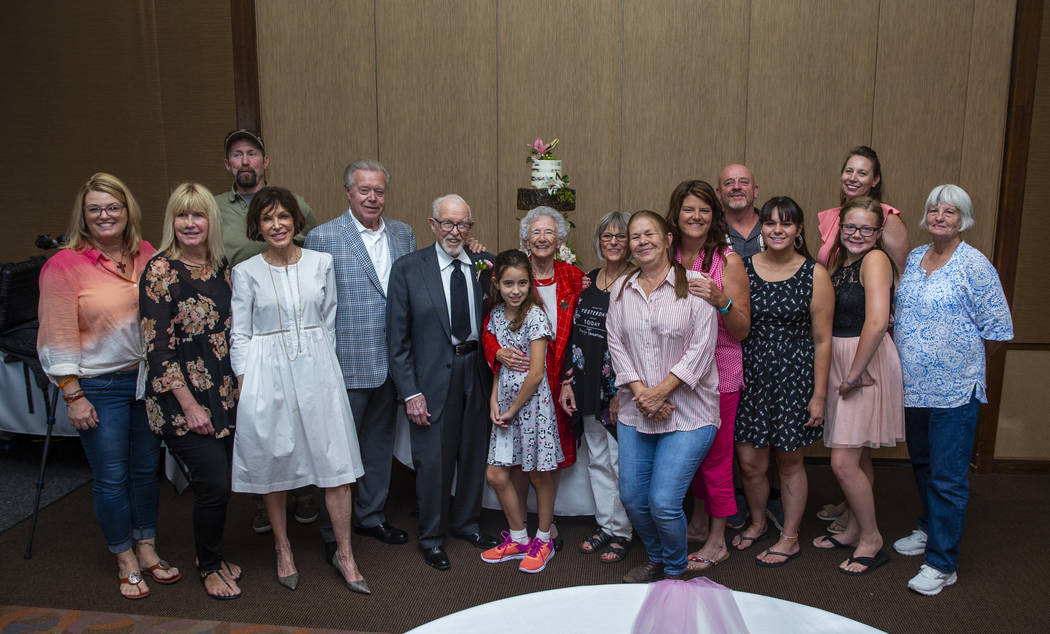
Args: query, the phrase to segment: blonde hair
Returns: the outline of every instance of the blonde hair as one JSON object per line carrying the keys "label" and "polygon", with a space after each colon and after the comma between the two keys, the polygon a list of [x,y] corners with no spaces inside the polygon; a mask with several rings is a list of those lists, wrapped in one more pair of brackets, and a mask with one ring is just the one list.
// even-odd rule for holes
{"label": "blonde hair", "polygon": [[191,182],[184,182],[177,186],[172,192],[167,203],[163,224],[163,236],[158,251],[172,259],[181,259],[182,252],[174,231],[174,219],[179,212],[190,210],[204,212],[208,221],[208,232],[206,243],[208,263],[216,269],[220,266],[223,256],[223,243],[221,221],[217,204],[212,193],[203,185]]}
{"label": "blonde hair", "polygon": [[123,234],[123,249],[131,256],[137,255],[141,238],[141,210],[130,190],[119,178],[107,173],[99,172],[92,175],[81,187],[75,199],[70,221],[66,233],[67,248],[78,252],[94,245],[84,217],[84,199],[89,192],[95,191],[111,195],[126,207],[127,219]]}

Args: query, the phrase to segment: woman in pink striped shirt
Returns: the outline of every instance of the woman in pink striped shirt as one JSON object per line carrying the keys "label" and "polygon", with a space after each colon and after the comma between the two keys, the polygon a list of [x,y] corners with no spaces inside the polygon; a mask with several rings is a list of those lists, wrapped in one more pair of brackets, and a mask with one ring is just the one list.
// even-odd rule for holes
{"label": "woman in pink striped shirt", "polygon": [[148,573],[156,583],[171,584],[182,578],[178,570],[167,565],[156,553],[158,439],[149,428],[143,400],[143,367],[145,352],[139,323],[138,280],[155,249],[140,237],[140,208],[126,185],[111,174],[96,173],[81,187],[76,198],[64,248],[49,259],[40,275],[38,354],[44,370],[61,389],[71,424],[77,429],[93,472],[94,510],[109,549],[118,559],[121,595],[129,599],[142,599],[150,594],[142,572]]}
{"label": "woman in pink striped shirt", "polygon": [[689,281],[700,277],[672,259],[670,252],[672,235],[664,218],[651,211],[635,212],[628,227],[629,245],[639,268],[614,285],[607,323],[609,352],[615,372],[620,405],[617,436],[620,446],[620,497],[650,560],[626,573],[625,583],[643,583],[666,578],[680,578],[687,566],[686,520],[681,503],[691,479],[710,448],[719,425],[718,378],[714,355],[718,324],[715,307],[688,292]]}
{"label": "woman in pink striped shirt", "polygon": [[729,558],[725,537],[726,518],[737,513],[733,484],[734,422],[741,393],[744,387],[741,342],[747,335],[750,327],[750,292],[746,270],[740,257],[732,251],[726,240],[728,230],[720,201],[710,184],[701,180],[687,180],[679,184],[671,194],[667,218],[673,237],[672,249],[676,260],[692,270],[700,273],[699,277],[690,281],[690,291],[718,309],[718,335],[714,352],[718,376],[720,426],[710,450],[693,479],[691,487],[695,500],[689,529],[702,531],[704,547],[689,556],[689,570],[704,570]]}

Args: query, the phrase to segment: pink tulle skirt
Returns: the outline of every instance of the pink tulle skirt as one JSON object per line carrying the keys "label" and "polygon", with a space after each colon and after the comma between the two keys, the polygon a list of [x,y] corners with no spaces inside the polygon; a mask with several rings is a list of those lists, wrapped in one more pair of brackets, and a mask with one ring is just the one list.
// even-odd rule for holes
{"label": "pink tulle skirt", "polygon": [[883,337],[862,378],[865,385],[853,390],[845,397],[839,396],[839,386],[845,381],[861,338],[832,337],[832,353],[824,429],[824,444],[829,447],[849,448],[868,447],[891,447],[904,440],[904,416],[902,370],[898,353],[891,336],[887,333]]}

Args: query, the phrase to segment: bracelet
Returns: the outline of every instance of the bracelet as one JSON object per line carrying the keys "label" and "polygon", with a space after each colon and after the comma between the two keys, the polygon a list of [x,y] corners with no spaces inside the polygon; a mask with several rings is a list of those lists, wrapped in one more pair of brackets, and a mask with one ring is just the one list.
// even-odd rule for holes
{"label": "bracelet", "polygon": [[69,404],[85,396],[83,390],[78,390],[69,395],[63,394],[62,397],[65,403]]}
{"label": "bracelet", "polygon": [[72,375],[68,377],[63,381],[59,383],[58,384],[58,388],[61,389],[65,387],[65,386],[69,384],[77,378],[75,375]]}
{"label": "bracelet", "polygon": [[718,312],[723,314],[728,313],[728,311],[732,308],[733,304],[732,298],[727,298],[728,302],[725,307],[721,308],[717,308]]}
{"label": "bracelet", "polygon": [[857,382],[850,381],[847,376],[844,381],[848,386],[852,387],[856,387],[862,384],[863,380],[859,378]]}

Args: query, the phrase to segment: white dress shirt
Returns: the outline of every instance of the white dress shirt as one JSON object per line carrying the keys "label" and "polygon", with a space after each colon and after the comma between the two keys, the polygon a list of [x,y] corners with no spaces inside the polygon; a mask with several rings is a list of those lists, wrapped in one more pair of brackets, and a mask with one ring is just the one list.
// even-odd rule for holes
{"label": "white dress shirt", "polygon": [[[473,264],[465,252],[461,250],[460,254],[455,258],[461,262],[461,269],[467,280],[467,292],[469,304],[471,333],[466,340],[478,340],[477,323],[477,309],[472,284],[474,273]],[[454,269],[453,258],[442,249],[439,244],[435,242],[434,246],[437,256],[446,304],[449,316],[449,323],[451,327],[451,298],[450,291],[451,275]],[[454,345],[462,342],[452,334],[451,339]]]}
{"label": "white dress shirt", "polygon": [[388,290],[389,277],[392,265],[389,246],[386,233],[386,225],[381,217],[378,230],[373,230],[366,227],[348,210],[352,218],[369,255],[385,295]]}

